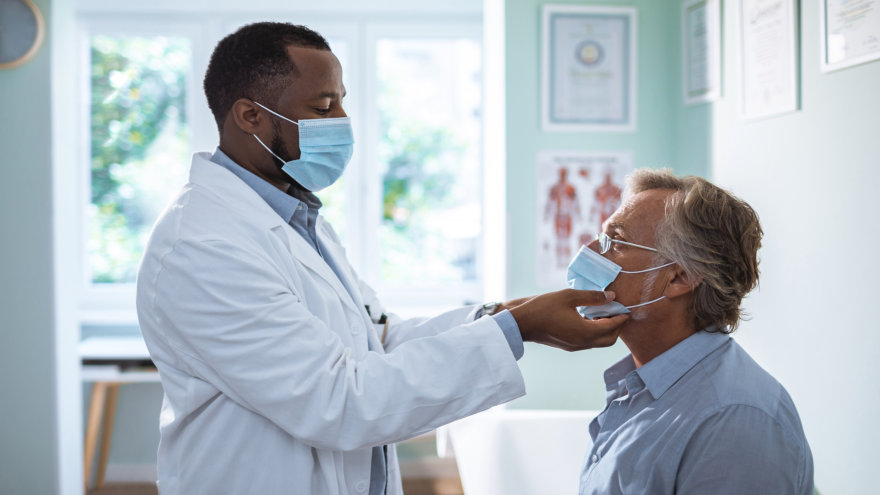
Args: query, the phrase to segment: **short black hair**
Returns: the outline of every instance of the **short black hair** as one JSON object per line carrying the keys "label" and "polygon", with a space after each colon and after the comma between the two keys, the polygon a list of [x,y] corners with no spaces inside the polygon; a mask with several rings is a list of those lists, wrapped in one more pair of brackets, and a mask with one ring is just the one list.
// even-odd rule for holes
{"label": "short black hair", "polygon": [[247,25],[222,39],[215,48],[208,65],[203,84],[208,104],[221,131],[225,119],[234,102],[242,97],[257,100],[266,105],[272,105],[277,101],[278,91],[284,87],[290,75],[299,76],[299,71],[287,52],[287,47],[296,46],[326,50],[330,50],[328,43],[320,34],[304,26],[277,22],[260,22]]}

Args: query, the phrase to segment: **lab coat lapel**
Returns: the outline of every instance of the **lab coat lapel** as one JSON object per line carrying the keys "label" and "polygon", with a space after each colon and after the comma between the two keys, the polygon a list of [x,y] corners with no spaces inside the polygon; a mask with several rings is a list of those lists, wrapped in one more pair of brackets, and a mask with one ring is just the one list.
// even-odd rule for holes
{"label": "lab coat lapel", "polygon": [[310,244],[291,228],[286,228],[285,231],[290,242],[290,247],[292,255],[298,259],[302,265],[325,280],[339,295],[342,302],[352,310],[359,314],[358,308],[349,291],[343,284],[327,263]]}
{"label": "lab coat lapel", "polygon": [[326,234],[327,225],[320,215],[317,219],[316,230],[323,255],[331,261],[340,270],[339,279],[353,299],[355,304],[362,306],[362,303],[357,284],[350,276],[348,272],[345,268],[348,264],[341,246]]}
{"label": "lab coat lapel", "polygon": [[316,230],[323,250],[324,256],[330,258],[335,266],[339,267],[341,281],[344,285],[350,294],[365,325],[369,329],[368,334],[369,346],[371,350],[378,350],[383,348],[369,315],[366,311],[365,306],[360,291],[358,281],[352,277],[352,273],[345,268],[349,266],[342,247],[335,239],[335,234],[331,234],[331,229],[325,222],[323,218],[319,216],[317,222]]}
{"label": "lab coat lapel", "polygon": [[326,281],[339,295],[341,301],[352,310],[359,314],[364,311],[362,307],[359,311],[349,292],[326,262],[321,257],[314,248],[298,234],[252,189],[232,173],[221,166],[210,161],[210,153],[194,153],[190,174],[190,182],[195,186],[205,186],[233,208],[247,213],[250,219],[261,227],[281,235],[286,235],[287,245],[291,252],[306,268]]}

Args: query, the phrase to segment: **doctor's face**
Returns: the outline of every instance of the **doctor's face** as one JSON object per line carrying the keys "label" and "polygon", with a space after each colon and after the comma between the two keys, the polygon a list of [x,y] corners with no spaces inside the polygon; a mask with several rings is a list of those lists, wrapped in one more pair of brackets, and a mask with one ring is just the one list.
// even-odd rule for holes
{"label": "doctor's face", "polygon": [[[347,117],[342,104],[346,92],[342,80],[342,70],[339,61],[331,51],[295,46],[290,46],[286,50],[299,70],[299,75],[292,75],[288,86],[282,89],[277,102],[272,110],[292,120]],[[274,132],[269,140],[272,151],[286,161],[300,158],[298,126],[273,116],[269,116],[273,126]],[[276,161],[279,173],[282,165]]]}

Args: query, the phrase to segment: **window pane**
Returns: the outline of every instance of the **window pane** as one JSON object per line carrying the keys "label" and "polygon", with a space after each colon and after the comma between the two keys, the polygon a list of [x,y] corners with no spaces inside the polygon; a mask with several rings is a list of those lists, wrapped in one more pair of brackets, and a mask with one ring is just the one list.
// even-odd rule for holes
{"label": "window pane", "polygon": [[481,232],[481,165],[480,158],[481,136],[481,51],[479,42],[471,39],[411,39],[389,38],[379,40],[377,48],[380,123],[379,164],[383,187],[381,233],[382,277],[385,282],[424,285],[477,280],[476,260]]}
{"label": "window pane", "polygon": [[134,283],[137,268],[150,229],[161,210],[185,181],[189,163],[189,133],[186,118],[186,75],[190,67],[191,53],[189,41],[185,39],[160,37],[94,36],[90,39],[90,82],[91,96],[90,119],[91,203],[88,213],[89,236],[88,245],[90,280],[94,283]]}

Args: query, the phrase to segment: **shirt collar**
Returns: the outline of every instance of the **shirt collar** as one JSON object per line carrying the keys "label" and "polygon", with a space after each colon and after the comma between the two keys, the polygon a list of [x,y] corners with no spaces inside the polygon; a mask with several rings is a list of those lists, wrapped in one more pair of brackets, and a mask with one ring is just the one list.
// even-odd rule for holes
{"label": "shirt collar", "polygon": [[604,380],[606,384],[606,388],[610,390],[616,386],[618,382],[626,377],[630,373],[636,369],[632,355],[629,354],[604,371]]}
{"label": "shirt collar", "polygon": [[655,400],[659,399],[668,389],[699,362],[730,339],[729,335],[715,331],[713,327],[698,331],[636,370]]}
{"label": "shirt collar", "polygon": [[310,208],[319,209],[322,205],[321,201],[312,193],[307,191],[300,191],[292,187],[287,194],[268,182],[242,167],[235,162],[218,147],[212,156],[211,161],[226,168],[237,176],[257,193],[285,222],[290,223],[297,208],[301,203]]}
{"label": "shirt collar", "polygon": [[714,331],[712,326],[695,333],[639,368],[636,368],[632,355],[628,355],[607,369],[604,374],[606,389],[610,391],[616,387],[619,382],[631,374],[637,374],[655,400],[659,399],[663,394],[687,372],[700,361],[729,340],[729,335]]}

